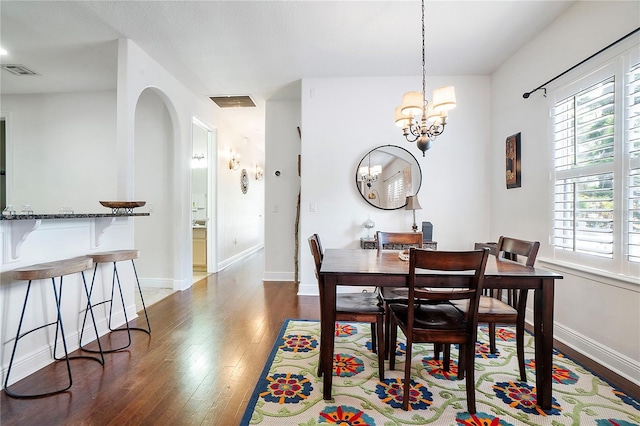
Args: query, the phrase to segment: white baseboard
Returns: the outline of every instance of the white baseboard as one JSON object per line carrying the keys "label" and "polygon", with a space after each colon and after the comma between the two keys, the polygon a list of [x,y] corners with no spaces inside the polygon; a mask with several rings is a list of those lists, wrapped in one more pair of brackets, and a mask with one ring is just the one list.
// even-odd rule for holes
{"label": "white baseboard", "polygon": [[236,262],[237,262],[254,253],[260,250],[264,247],[264,244],[259,244],[255,246],[224,260],[218,263],[218,272],[222,270]]}
{"label": "white baseboard", "polygon": [[624,355],[600,344],[600,343],[589,338],[559,324],[555,322],[554,327],[554,338],[559,341],[615,373],[640,386],[640,361],[631,359]]}
{"label": "white baseboard", "polygon": [[318,296],[319,294],[318,285],[317,283],[309,284],[300,283],[298,287],[298,296]]}

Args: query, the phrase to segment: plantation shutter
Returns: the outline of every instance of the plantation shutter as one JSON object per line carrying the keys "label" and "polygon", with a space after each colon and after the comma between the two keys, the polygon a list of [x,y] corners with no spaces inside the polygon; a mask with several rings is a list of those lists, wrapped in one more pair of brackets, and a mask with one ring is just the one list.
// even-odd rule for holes
{"label": "plantation shutter", "polygon": [[627,229],[627,245],[628,261],[633,262],[640,263],[640,63],[633,65],[627,75],[628,86],[627,84],[626,106],[628,111],[627,122],[627,143],[629,155],[628,196],[627,202],[628,206]]}
{"label": "plantation shutter", "polygon": [[614,124],[615,80],[613,76],[556,103],[553,112],[555,182],[554,194],[553,243],[556,248],[610,258],[613,256],[614,186],[613,166],[614,152]]}

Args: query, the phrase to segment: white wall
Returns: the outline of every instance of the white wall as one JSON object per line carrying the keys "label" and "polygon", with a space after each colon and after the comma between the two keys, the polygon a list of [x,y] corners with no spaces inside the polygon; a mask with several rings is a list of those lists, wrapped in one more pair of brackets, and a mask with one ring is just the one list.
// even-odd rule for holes
{"label": "white wall", "polygon": [[[217,210],[218,248],[219,257],[218,269],[222,269],[250,253],[263,247],[264,243],[264,180],[258,182],[255,178],[256,164],[264,165],[264,155],[262,151],[255,149],[252,143],[243,136],[219,121],[218,130],[218,159]],[[240,164],[237,170],[229,170],[230,150],[240,155]],[[249,182],[247,193],[243,194],[241,190],[241,172],[244,168],[248,172]]]}
{"label": "white wall", "polygon": [[[264,242],[263,224],[264,184],[254,180],[255,164],[263,164],[262,151],[253,149],[249,143],[220,118],[217,107],[208,98],[197,96],[159,65],[131,40],[121,40],[119,52],[118,101],[118,197],[135,197],[134,178],[135,114],[139,96],[146,88],[152,88],[162,99],[167,109],[167,119],[171,119],[173,132],[170,156],[173,170],[172,185],[173,191],[165,193],[165,205],[171,209],[171,226],[156,232],[166,232],[172,244],[166,248],[173,263],[173,276],[153,278],[173,281],[173,289],[190,288],[192,281],[191,172],[192,142],[192,121],[194,117],[216,132],[217,172],[212,178],[216,194],[217,211],[211,218],[217,225],[210,236],[217,242],[216,258],[212,259],[218,270],[263,246]],[[246,168],[251,179],[248,195],[241,194],[239,171],[230,171],[227,166],[230,147],[241,153],[241,169]]]}
{"label": "white wall", "polygon": [[[266,185],[265,206],[265,265],[264,280],[269,281],[295,281],[295,275],[295,246],[294,231],[297,199],[300,189],[300,180],[297,169],[298,154],[300,154],[301,144],[297,129],[300,125],[300,100],[295,100],[267,101],[265,137],[266,141],[266,163],[264,180]],[[276,170],[280,172],[280,176],[275,175]]]}
{"label": "white wall", "polygon": [[175,273],[175,263],[172,257],[173,236],[171,232],[158,232],[158,230],[171,230],[174,222],[174,212],[171,195],[175,193],[174,180],[173,137],[174,131],[171,119],[163,101],[154,89],[146,89],[140,96],[136,107],[135,122],[134,172],[135,198],[147,201],[144,210],[152,210],[150,216],[135,222],[135,230],[136,248],[140,250],[141,255],[137,262],[137,270],[142,278],[141,285],[148,287],[173,288]]}
{"label": "white wall", "polygon": [[18,213],[24,204],[29,204],[35,213],[57,213],[63,205],[72,207],[76,213],[109,212],[97,202],[115,200],[116,192],[116,91],[99,91],[94,92],[17,95],[2,95],[1,115],[6,117],[8,128],[8,156],[7,160],[8,178],[8,204],[12,204]]}
{"label": "white wall", "polygon": [[[422,170],[423,180],[418,196],[422,209],[416,212],[416,221],[432,221],[434,229],[433,240],[438,242],[438,249],[472,249],[474,241],[485,241],[489,237],[490,201],[487,191],[490,175],[489,78],[480,76],[428,76],[427,93],[436,87],[453,84],[456,88],[458,106],[450,112],[449,124],[444,134],[437,139],[424,158],[414,144],[408,144],[394,123],[394,107],[399,105],[403,93],[420,87],[420,77],[376,78],[304,79],[302,83],[302,185],[300,246],[301,262],[300,293],[317,294],[317,286],[313,263],[306,240],[309,235],[318,232],[325,248],[359,248],[359,239],[365,232],[362,225],[369,215],[376,224],[375,230],[394,231],[410,231],[413,220],[411,212],[403,210],[386,211],[374,208],[364,201],[356,189],[355,176],[357,167],[364,154],[377,146],[391,144],[407,148],[417,158]],[[310,204],[315,204],[316,212],[310,212]]]}
{"label": "white wall", "polygon": [[[556,282],[555,313],[555,337],[636,382],[640,385],[640,289],[638,285],[618,280],[612,276],[600,276],[578,269],[565,268],[548,262],[554,253],[549,245],[551,188],[549,177],[552,156],[549,117],[549,99],[544,97],[542,91],[537,92],[528,99],[523,99],[522,94],[531,90],[638,27],[640,20],[640,2],[577,2],[526,46],[514,55],[493,74],[491,85],[491,192],[492,196],[491,217],[491,239],[495,240],[501,235],[510,235],[542,242],[537,265],[561,273],[565,279]],[[504,172],[505,137],[518,132],[522,133],[522,188],[506,190]],[[602,61],[610,53],[604,53],[552,85],[552,88]]]}

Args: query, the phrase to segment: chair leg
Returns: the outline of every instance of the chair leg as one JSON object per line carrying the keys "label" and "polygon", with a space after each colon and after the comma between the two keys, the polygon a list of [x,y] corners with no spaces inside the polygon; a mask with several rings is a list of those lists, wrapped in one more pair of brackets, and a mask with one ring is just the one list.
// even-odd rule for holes
{"label": "chair leg", "polygon": [[384,380],[384,372],[385,350],[384,327],[384,317],[379,316],[376,322],[377,330],[376,328],[376,333],[378,336],[377,343],[378,347],[377,349],[379,369],[379,379],[380,381]]}
{"label": "chair leg", "polygon": [[438,343],[434,343],[434,357],[433,357],[436,361],[440,359],[440,353],[442,350],[442,344]]}
{"label": "chair leg", "polygon": [[403,410],[408,412],[409,406],[409,402],[411,374],[412,344],[411,338],[408,335],[406,342],[406,349],[405,370],[403,388]]}
{"label": "chair leg", "polygon": [[491,355],[496,353],[496,323],[488,323],[489,335],[490,351]]}
{"label": "chair leg", "polygon": [[[458,366],[457,380],[462,380],[465,376],[465,371],[467,360],[467,353],[462,345],[459,345]],[[472,357],[472,360],[475,356],[475,352]]]}
{"label": "chair leg", "polygon": [[521,381],[525,382],[527,381],[525,365],[524,354],[525,317],[527,295],[528,291],[524,290],[520,290],[518,297],[518,305],[517,312],[518,310],[516,325],[516,344],[518,363]]}
{"label": "chair leg", "polygon": [[384,322],[385,322],[384,326],[385,332],[384,330],[385,336],[384,338],[385,342],[385,359],[389,359],[391,347],[390,349],[390,325],[391,321],[390,316],[391,316],[388,303],[384,302]]}
{"label": "chair leg", "polygon": [[395,321],[390,317],[390,326],[387,330],[388,335],[387,336],[387,346],[391,348],[389,351],[389,365],[390,370],[394,370],[395,368],[396,353],[397,339],[397,327]]}
{"label": "chair leg", "polygon": [[443,362],[442,360],[443,366],[443,370],[448,372],[450,369],[450,349],[451,345],[449,344],[443,344]]}
{"label": "chair leg", "polygon": [[318,363],[317,375],[318,377],[322,377],[323,368],[322,359],[322,345],[318,345],[319,354]]}
{"label": "chair leg", "polygon": [[374,353],[378,353],[377,336],[377,321],[374,323],[370,323],[371,336],[372,342],[372,352]]}
{"label": "chair leg", "polygon": [[471,415],[476,413],[475,388],[475,378],[474,371],[475,355],[474,357],[475,345],[473,344],[464,345],[464,348],[461,346],[461,352],[463,349],[466,355],[464,358],[464,367],[466,375],[466,388],[468,411]]}

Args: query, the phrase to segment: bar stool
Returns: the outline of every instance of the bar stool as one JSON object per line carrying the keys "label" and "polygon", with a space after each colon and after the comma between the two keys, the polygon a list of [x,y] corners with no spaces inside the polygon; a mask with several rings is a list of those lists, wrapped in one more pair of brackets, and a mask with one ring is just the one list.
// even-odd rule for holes
{"label": "bar stool", "polygon": [[[13,271],[13,279],[18,280],[28,280],[26,293],[15,341],[6,375],[4,386],[7,395],[16,398],[31,398],[42,397],[57,394],[68,390],[72,385],[72,374],[69,360],[81,358],[95,360],[104,366],[104,358],[100,342],[98,342],[99,350],[95,352],[100,354],[100,358],[86,355],[69,356],[62,319],[61,306],[63,283],[63,276],[81,272],[82,279],[94,328],[97,336],[97,328],[90,301],[90,295],[83,271],[90,269],[93,265],[93,260],[87,256],[69,259],[34,265]],[[20,394],[10,391],[8,384],[19,340],[35,331],[56,324],[56,330],[54,342],[53,357],[55,361],[66,361],[68,376],[68,385],[52,391],[28,394]],[[34,328],[21,334],[21,331],[33,280],[42,280],[51,278],[53,291],[57,314],[56,320]],[[65,357],[57,358],[57,350],[58,333],[60,333]],[[56,277],[59,277],[59,282],[56,286]]]}
{"label": "bar stool", "polygon": [[[109,353],[119,351],[131,346],[131,330],[137,330],[142,331],[150,335],[151,331],[150,323],[143,297],[134,261],[139,255],[139,250],[117,250],[113,251],[89,254],[87,256],[93,260],[94,268],[92,282],[90,287],[89,294],[93,294],[97,269],[100,263],[113,263],[113,268],[111,292],[110,298],[93,304],[93,307],[104,304],[109,303],[109,309],[108,326],[110,331],[127,331],[128,341],[126,345],[116,348],[106,349],[102,352]],[[127,312],[117,267],[117,262],[125,261],[130,260],[132,265],[147,324],[147,328],[133,327],[129,326],[129,322]],[[121,305],[122,305],[125,319],[125,326],[118,328],[112,328],[112,318],[114,298],[116,283],[118,288]],[[97,352],[96,350],[86,348],[83,344],[83,334],[81,331],[80,342],[80,347],[84,350],[90,352]],[[84,324],[86,320],[87,312],[86,310],[82,330],[84,330]]]}

